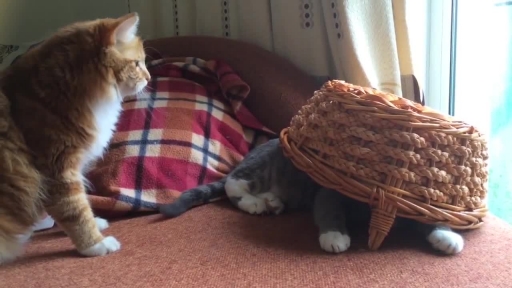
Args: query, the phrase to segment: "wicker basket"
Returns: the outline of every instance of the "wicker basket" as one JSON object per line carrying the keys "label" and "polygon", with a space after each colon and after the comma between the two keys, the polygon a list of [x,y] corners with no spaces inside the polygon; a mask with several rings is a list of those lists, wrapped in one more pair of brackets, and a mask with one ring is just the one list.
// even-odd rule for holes
{"label": "wicker basket", "polygon": [[486,201],[488,175],[487,168],[488,153],[485,138],[472,126],[401,97],[369,88],[360,87],[341,81],[329,81],[322,86],[291,121],[290,126],[282,131],[280,137],[285,155],[290,158],[297,167],[307,173],[320,184],[359,201],[367,203],[373,208],[369,231],[369,249],[378,249],[390,230],[396,216],[410,218],[425,223],[441,223],[456,229],[472,229],[480,227],[487,212]]}

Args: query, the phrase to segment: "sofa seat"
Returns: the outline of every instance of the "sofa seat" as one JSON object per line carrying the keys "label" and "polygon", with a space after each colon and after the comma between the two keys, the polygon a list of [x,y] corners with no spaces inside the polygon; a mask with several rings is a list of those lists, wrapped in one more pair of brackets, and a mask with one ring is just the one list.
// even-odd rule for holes
{"label": "sofa seat", "polygon": [[451,257],[434,254],[423,239],[396,231],[391,232],[379,251],[368,251],[365,229],[355,230],[351,248],[343,254],[333,255],[324,252],[319,248],[316,229],[309,214],[286,214],[279,216],[257,216],[249,215],[235,209],[226,200],[196,208],[175,219],[163,220],[158,214],[116,221],[105,231],[105,235],[115,235],[123,245],[118,253],[96,258],[83,258],[76,253],[69,239],[57,228],[36,234],[27,248],[25,256],[17,262],[0,268],[0,287],[350,287],[512,287],[512,262],[509,249],[512,238],[512,227],[493,216],[487,217],[485,225],[481,229],[464,233],[466,244],[461,254]]}

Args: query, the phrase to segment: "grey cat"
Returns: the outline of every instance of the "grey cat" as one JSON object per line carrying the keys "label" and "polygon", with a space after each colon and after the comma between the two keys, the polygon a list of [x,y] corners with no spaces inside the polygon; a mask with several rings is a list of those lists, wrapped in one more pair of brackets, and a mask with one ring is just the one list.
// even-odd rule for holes
{"label": "grey cat", "polygon": [[[279,214],[285,210],[313,210],[314,221],[319,230],[319,240],[321,248],[328,252],[339,253],[348,249],[350,245],[350,237],[347,232],[345,216],[347,205],[353,205],[354,201],[336,191],[322,187],[310,178],[307,174],[296,168],[290,160],[284,156],[278,139],[273,139],[249,152],[241,163],[223,179],[185,191],[175,202],[160,206],[160,212],[167,217],[176,217],[198,204],[206,202],[210,199],[220,197],[225,192],[232,203],[240,209],[251,214]],[[434,249],[439,250],[447,254],[457,254],[463,249],[464,242],[462,237],[447,227],[438,225],[429,225],[402,218],[395,221],[398,225],[409,225],[413,229],[423,234]]]}

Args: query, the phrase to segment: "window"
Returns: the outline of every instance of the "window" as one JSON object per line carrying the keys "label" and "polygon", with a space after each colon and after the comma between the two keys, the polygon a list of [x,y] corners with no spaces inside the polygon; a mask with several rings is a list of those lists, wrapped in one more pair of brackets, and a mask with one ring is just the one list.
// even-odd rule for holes
{"label": "window", "polygon": [[512,144],[512,56],[511,26],[512,22],[512,1],[470,0],[457,1],[452,0],[450,9],[451,13],[450,26],[450,65],[443,63],[443,69],[450,69],[450,77],[442,79],[449,79],[449,86],[448,109],[450,113],[474,125],[487,134],[490,159],[488,204],[491,212],[512,224],[512,149],[508,149]]}

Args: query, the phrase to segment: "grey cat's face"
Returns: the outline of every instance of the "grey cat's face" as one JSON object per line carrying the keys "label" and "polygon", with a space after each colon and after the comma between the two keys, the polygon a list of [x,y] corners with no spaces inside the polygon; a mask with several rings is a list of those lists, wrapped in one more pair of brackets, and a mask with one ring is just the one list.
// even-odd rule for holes
{"label": "grey cat's face", "polygon": [[[279,139],[272,139],[251,151],[238,166],[230,174],[228,180],[231,179],[241,181],[245,181],[248,193],[265,198],[263,202],[277,203],[277,200],[267,195],[274,195],[290,209],[309,209],[311,205],[314,193],[319,187],[308,175],[295,167],[289,158],[285,157],[280,146]],[[283,207],[273,207],[271,203],[268,209],[282,211]]]}

